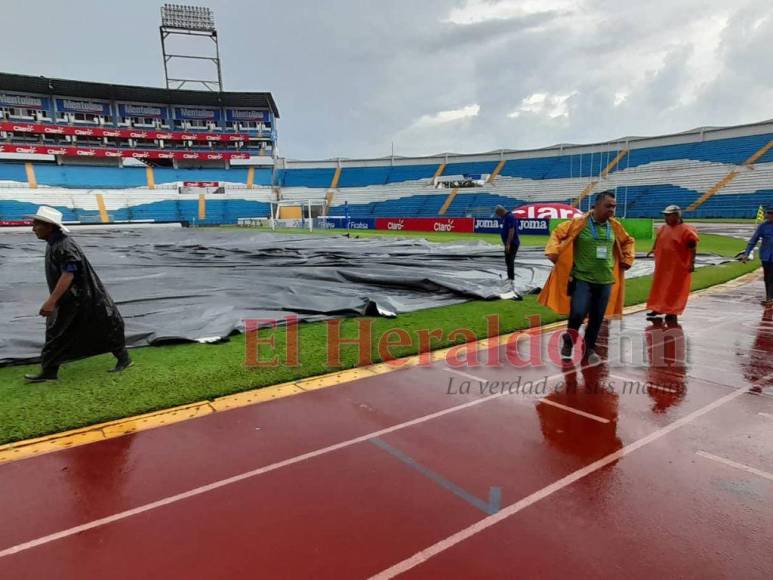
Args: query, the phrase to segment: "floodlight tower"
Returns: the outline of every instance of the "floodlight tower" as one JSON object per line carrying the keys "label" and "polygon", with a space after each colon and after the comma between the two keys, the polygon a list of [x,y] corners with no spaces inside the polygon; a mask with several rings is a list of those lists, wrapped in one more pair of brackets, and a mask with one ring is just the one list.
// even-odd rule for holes
{"label": "floodlight tower", "polygon": [[[161,21],[160,32],[166,84],[166,88],[180,89],[189,83],[199,84],[211,91],[222,92],[222,79],[217,32],[215,28],[213,11],[206,7],[171,4],[164,4],[161,9]],[[172,59],[184,59],[209,61],[215,64],[217,75],[217,80],[203,79],[190,79],[170,77],[169,66]],[[166,42],[171,35],[191,36],[210,40],[214,43],[215,51],[215,56],[187,54],[172,54],[167,52]]]}

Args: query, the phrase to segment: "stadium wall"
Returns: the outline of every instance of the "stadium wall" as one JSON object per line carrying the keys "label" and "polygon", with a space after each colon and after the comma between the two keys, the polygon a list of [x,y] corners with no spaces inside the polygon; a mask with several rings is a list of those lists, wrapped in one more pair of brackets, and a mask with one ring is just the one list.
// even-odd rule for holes
{"label": "stadium wall", "polygon": [[[28,211],[19,208],[48,203],[66,211],[69,217],[93,215],[96,193],[103,193],[111,219],[165,218],[192,214],[187,206],[199,203],[170,189],[183,181],[219,181],[227,193],[207,196],[208,214],[205,223],[234,223],[238,217],[267,217],[269,201],[279,195],[284,201],[328,200],[330,215],[343,215],[346,210],[353,218],[418,217],[489,217],[496,203],[511,207],[531,202],[575,202],[585,192],[580,208],[587,209],[596,190],[616,189],[621,215],[629,217],[657,217],[664,206],[673,203],[691,209],[687,217],[754,217],[757,207],[773,203],[773,121],[749,125],[703,129],[653,138],[624,138],[601,144],[565,145],[530,151],[504,151],[473,155],[446,155],[429,157],[315,161],[278,160],[273,167],[206,169],[153,168],[155,190],[148,189],[148,173],[145,168],[72,166],[40,162],[0,161],[0,220],[8,220]],[[434,176],[489,175],[482,187],[451,189],[433,187]],[[246,188],[253,171],[253,189]]]}

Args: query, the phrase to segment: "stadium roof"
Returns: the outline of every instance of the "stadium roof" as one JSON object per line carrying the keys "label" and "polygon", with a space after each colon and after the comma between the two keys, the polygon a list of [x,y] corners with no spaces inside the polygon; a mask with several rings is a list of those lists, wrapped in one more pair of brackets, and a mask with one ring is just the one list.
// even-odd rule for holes
{"label": "stadium roof", "polygon": [[0,90],[62,96],[167,104],[199,105],[204,106],[251,107],[268,109],[277,117],[281,116],[271,93],[263,92],[219,92],[168,89],[157,87],[144,87],[80,81],[4,73],[0,73]]}

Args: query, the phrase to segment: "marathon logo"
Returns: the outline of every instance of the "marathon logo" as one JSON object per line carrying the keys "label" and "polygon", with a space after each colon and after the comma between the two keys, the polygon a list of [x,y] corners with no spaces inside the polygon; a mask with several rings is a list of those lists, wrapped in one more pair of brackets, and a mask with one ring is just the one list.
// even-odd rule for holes
{"label": "marathon logo", "polygon": [[43,104],[42,99],[31,97],[4,94],[0,94],[0,105],[15,107],[23,107],[42,108]]}
{"label": "marathon logo", "polygon": [[231,115],[233,119],[244,119],[253,120],[257,119],[262,120],[264,119],[264,112],[260,111],[250,110],[231,110]]}
{"label": "marathon logo", "polygon": [[164,115],[161,108],[145,106],[130,105],[126,104],[125,109],[126,115],[141,116],[153,116],[160,117]]}
{"label": "marathon logo", "polygon": [[63,100],[62,103],[64,109],[71,111],[100,114],[104,112],[104,104],[83,101]]}
{"label": "marathon logo", "polygon": [[214,111],[205,109],[198,109],[180,108],[179,111],[180,115],[190,118],[203,119],[211,119],[215,117]]}

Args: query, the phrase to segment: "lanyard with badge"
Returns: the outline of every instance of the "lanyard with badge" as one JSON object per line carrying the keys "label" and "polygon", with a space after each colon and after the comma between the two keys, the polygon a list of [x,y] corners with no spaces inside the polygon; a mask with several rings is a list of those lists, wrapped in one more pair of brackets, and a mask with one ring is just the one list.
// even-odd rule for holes
{"label": "lanyard with badge", "polygon": [[611,230],[608,220],[606,223],[606,238],[603,244],[599,242],[599,238],[595,222],[592,218],[589,220],[593,237],[596,242],[596,258],[606,260],[608,257],[608,243],[611,238]]}

